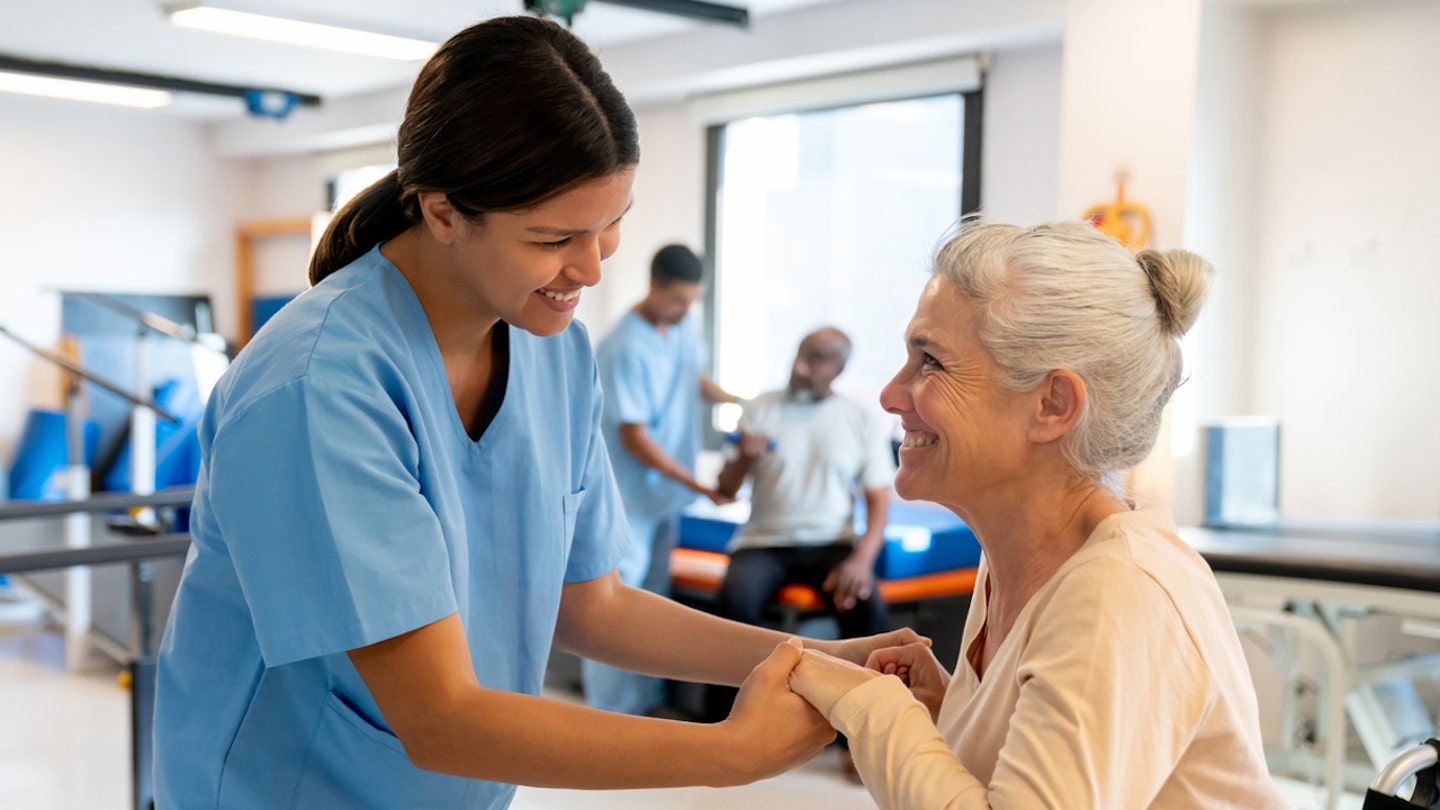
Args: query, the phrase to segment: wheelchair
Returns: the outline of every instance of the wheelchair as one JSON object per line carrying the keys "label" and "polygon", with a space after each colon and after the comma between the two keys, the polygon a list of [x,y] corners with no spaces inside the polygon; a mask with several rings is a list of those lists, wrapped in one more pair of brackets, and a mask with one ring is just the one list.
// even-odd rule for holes
{"label": "wheelchair", "polygon": [[[1403,751],[1390,760],[1372,783],[1366,793],[1361,810],[1413,810],[1417,808],[1440,810],[1440,791],[1437,787],[1437,769],[1440,765],[1440,740],[1432,738],[1420,745]],[[1412,776],[1417,780],[1411,797],[1407,800],[1395,795]]]}

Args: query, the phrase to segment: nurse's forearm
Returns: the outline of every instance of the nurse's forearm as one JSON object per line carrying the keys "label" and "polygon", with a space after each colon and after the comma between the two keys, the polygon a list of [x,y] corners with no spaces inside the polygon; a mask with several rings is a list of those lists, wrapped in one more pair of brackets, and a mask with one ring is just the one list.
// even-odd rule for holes
{"label": "nurse's forearm", "polygon": [[[785,688],[788,669],[772,673],[771,702],[743,717],[709,725],[620,715],[541,698],[485,688],[476,679],[463,628],[456,614],[443,620],[371,646],[349,651],[351,659],[413,765],[427,770],[508,783],[577,788],[661,787],[699,784],[717,786],[743,784],[792,766],[817,752],[814,728],[804,728],[813,709]],[[829,731],[822,719],[815,715],[813,726]]]}
{"label": "nurse's forearm", "polygon": [[[624,586],[613,573],[596,580],[565,585],[555,642],[562,649],[621,668],[679,680],[737,685],[788,635],[776,631],[721,619],[642,590]],[[806,641],[806,645],[830,651],[827,643]]]}
{"label": "nurse's forearm", "polygon": [[543,787],[586,788],[646,788],[700,785],[719,787],[750,783],[790,765],[784,751],[765,751],[763,742],[735,727],[645,718],[606,712],[544,698],[476,688],[451,705],[450,718],[431,737],[442,743],[411,759],[419,768],[475,778]]}

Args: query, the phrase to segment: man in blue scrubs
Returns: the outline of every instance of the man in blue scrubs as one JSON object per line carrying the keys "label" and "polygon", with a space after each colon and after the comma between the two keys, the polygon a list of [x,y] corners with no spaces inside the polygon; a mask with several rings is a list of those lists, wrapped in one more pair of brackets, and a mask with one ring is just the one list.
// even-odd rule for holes
{"label": "man in blue scrubs", "polygon": [[[688,248],[674,243],[659,250],[652,259],[649,291],[597,346],[597,360],[604,397],[603,428],[634,542],[616,569],[625,584],[667,596],[670,591],[669,556],[675,544],[680,511],[700,494],[719,504],[732,499],[702,485],[693,474],[700,443],[702,402],[740,402],[702,373],[703,345],[688,311],[703,291],[701,260]],[[649,713],[665,701],[662,680],[584,660],[581,673],[588,702],[596,708],[633,714]]]}

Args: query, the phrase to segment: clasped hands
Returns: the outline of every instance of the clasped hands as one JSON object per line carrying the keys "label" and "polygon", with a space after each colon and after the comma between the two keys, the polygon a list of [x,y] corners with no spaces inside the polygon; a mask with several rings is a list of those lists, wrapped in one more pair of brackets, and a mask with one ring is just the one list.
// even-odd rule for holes
{"label": "clasped hands", "polygon": [[930,651],[930,641],[907,627],[891,633],[830,643],[828,653],[805,647],[797,637],[782,643],[746,679],[727,722],[760,749],[771,749],[768,753],[754,752],[773,763],[767,770],[777,773],[814,757],[835,737],[829,719],[836,703],[849,691],[875,677],[897,676],[936,718],[950,675]]}
{"label": "clasped hands", "polygon": [[[930,641],[908,630],[850,641],[857,645],[852,649],[841,648],[838,655],[831,655],[816,649],[804,649],[790,674],[788,685],[792,691],[803,697],[818,711],[830,718],[835,705],[846,693],[872,679],[888,675],[897,677],[930,712],[932,719],[936,718],[951,676],[932,653]],[[893,641],[878,646],[873,642]]]}

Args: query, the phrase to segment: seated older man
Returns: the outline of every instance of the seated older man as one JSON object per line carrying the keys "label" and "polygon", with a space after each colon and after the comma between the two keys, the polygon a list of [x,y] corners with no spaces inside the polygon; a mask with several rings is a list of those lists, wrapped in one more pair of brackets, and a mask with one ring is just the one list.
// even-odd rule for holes
{"label": "seated older man", "polygon": [[[890,441],[878,418],[863,404],[834,390],[833,383],[844,370],[853,349],[849,337],[835,327],[822,327],[804,336],[797,349],[786,388],[761,394],[746,404],[737,444],[720,473],[717,490],[733,498],[747,479],[751,481],[751,515],[729,544],[731,560],[719,593],[717,612],[728,619],[760,625],[764,611],[787,584],[809,585],[820,594],[827,611],[836,618],[842,639],[873,635],[890,630],[889,610],[875,585],[875,560],[883,545],[889,494],[895,471]],[[714,722],[729,714],[736,690],[728,687],[709,687],[706,714]],[[865,531],[857,536],[854,523],[857,492],[864,498],[867,511]]]}

